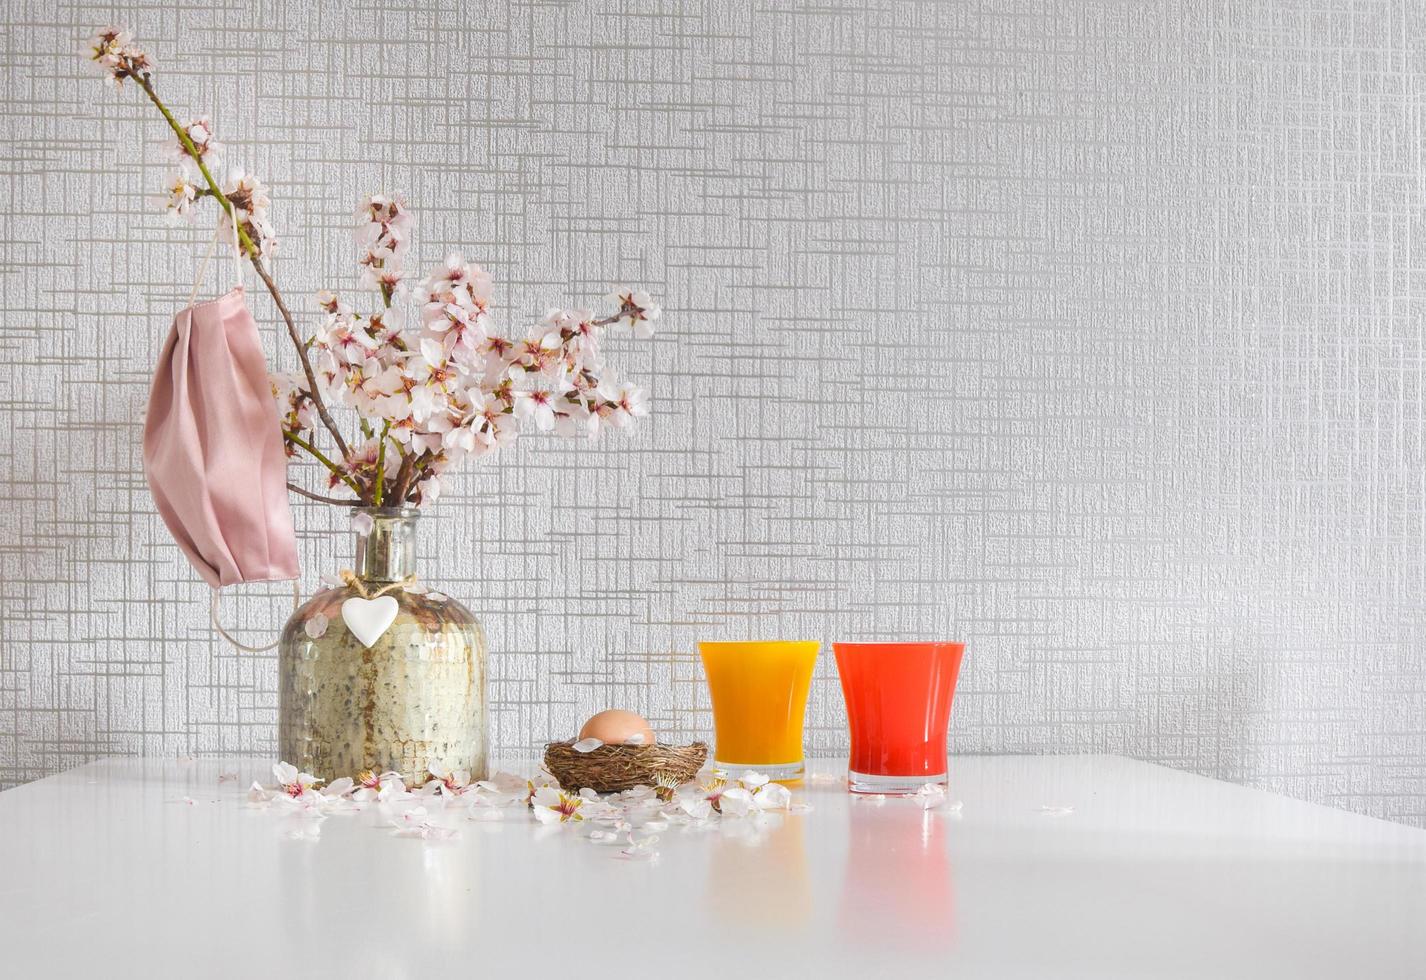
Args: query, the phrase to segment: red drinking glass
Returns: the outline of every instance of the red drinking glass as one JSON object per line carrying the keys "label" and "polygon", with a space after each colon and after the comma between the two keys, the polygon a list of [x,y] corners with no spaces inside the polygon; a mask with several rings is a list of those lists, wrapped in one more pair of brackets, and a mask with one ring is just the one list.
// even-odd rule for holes
{"label": "red drinking glass", "polygon": [[926,784],[947,783],[947,730],[953,695],[964,651],[962,642],[894,642],[890,643],[833,643],[848,715],[851,740],[848,785],[852,793],[913,794]]}

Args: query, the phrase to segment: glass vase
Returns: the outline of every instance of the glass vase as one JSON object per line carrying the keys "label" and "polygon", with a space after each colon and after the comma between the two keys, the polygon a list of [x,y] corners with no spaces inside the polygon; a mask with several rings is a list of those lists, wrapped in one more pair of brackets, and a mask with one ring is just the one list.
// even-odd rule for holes
{"label": "glass vase", "polygon": [[[281,759],[326,780],[390,771],[399,773],[409,787],[425,782],[432,767],[469,772],[472,780],[487,776],[486,638],[479,621],[460,603],[409,578],[415,574],[416,509],[363,508],[356,512],[370,516],[370,531],[357,535],[354,574],[359,583],[322,591],[298,609],[284,627],[279,648],[279,748]],[[344,618],[343,606],[355,599],[347,614],[364,637],[357,636]],[[378,629],[391,615],[386,595],[395,600],[395,615],[383,629]]]}

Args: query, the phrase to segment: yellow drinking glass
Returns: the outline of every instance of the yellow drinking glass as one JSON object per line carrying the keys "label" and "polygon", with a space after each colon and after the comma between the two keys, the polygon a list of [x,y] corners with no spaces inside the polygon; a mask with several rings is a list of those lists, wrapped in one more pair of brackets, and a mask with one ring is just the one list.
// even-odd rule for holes
{"label": "yellow drinking glass", "polygon": [[818,641],[709,641],[698,643],[712,698],[716,738],[714,766],[732,771],[754,769],[778,781],[802,778],[803,772],[803,722],[812,673],[820,647]]}

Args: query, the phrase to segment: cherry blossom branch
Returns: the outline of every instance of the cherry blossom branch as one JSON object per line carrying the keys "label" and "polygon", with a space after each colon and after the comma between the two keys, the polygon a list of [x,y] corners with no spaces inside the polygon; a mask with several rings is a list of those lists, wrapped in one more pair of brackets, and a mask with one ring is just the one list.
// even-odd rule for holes
{"label": "cherry blossom branch", "polygon": [[315,374],[293,319],[278,291],[277,287],[256,253],[249,253],[249,260],[271,294],[285,322],[289,337],[297,352],[307,382],[312,403],[325,426],[332,435],[339,452],[344,460],[351,454],[335,422],[332,418],[320,393]]}
{"label": "cherry blossom branch", "polygon": [[286,486],[289,490],[302,496],[319,502],[348,507],[360,506],[362,502],[358,499],[346,500],[321,495],[307,490],[289,481]]}
{"label": "cherry blossom branch", "polygon": [[407,502],[413,479],[416,473],[418,460],[415,452],[404,457],[394,483],[392,497],[402,503]]}
{"label": "cherry blossom branch", "polygon": [[383,489],[387,438],[390,430],[391,423],[388,419],[383,425],[379,443],[373,485],[373,505],[379,507],[383,504]]}
{"label": "cherry blossom branch", "polygon": [[365,495],[357,484],[345,471],[309,442],[303,439],[295,433],[290,431],[284,431],[284,437],[289,441],[311,455],[344,483],[365,502]]}
{"label": "cherry blossom branch", "polygon": [[329,413],[320,392],[316,377],[292,317],[275,283],[261,262],[260,252],[237,217],[236,209],[215,180],[189,135],[158,96],[153,86],[150,74],[146,72],[128,74],[153,102],[177,137],[184,151],[194,162],[208,186],[208,193],[217,199],[232,223],[241,248],[272,296],[286,324],[289,336],[295,348],[308,384],[312,402],[325,426],[331,434],[342,457],[346,459],[350,451],[339,429]]}
{"label": "cherry blossom branch", "polygon": [[[601,318],[584,309],[551,309],[519,339],[508,339],[496,329],[491,314],[491,279],[484,269],[456,253],[421,282],[414,295],[420,319],[409,322],[393,304],[409,291],[403,259],[410,247],[413,217],[400,194],[373,194],[358,204],[356,238],[363,246],[360,285],[378,291],[383,311],[367,316],[354,311],[329,290],[318,294],[327,322],[306,342],[263,259],[272,254],[276,239],[267,214],[271,201],[260,181],[239,171],[221,186],[210,171],[219,148],[206,116],[182,126],[158,96],[151,79],[153,63],[124,30],[110,27],[92,38],[90,56],[118,87],[131,80],[143,90],[175,135],[180,170],[167,186],[166,210],[171,218],[192,217],[195,202],[212,196],[231,225],[234,245],[253,266],[281,314],[303,371],[270,375],[274,396],[282,407],[280,426],[289,455],[301,449],[330,473],[329,489],[344,484],[357,498],[350,502],[290,485],[295,493],[332,505],[432,503],[439,497],[445,471],[462,460],[482,458],[515,440],[523,421],[541,432],[595,439],[605,430],[624,428],[649,412],[647,394],[636,384],[618,380],[601,358],[601,337],[606,327],[625,324],[636,338],[649,338],[661,310],[645,292],[623,289],[613,295],[615,314]],[[349,446],[329,411],[328,403],[355,411],[361,441]],[[332,459],[317,448],[317,429],[325,427],[336,443]]]}

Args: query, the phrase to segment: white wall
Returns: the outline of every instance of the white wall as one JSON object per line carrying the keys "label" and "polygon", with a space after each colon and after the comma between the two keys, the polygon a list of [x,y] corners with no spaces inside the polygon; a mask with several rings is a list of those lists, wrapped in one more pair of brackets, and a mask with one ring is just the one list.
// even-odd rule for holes
{"label": "white wall", "polygon": [[[657,416],[634,434],[587,449],[533,439],[457,481],[426,527],[426,573],[484,614],[492,639],[496,738],[509,754],[573,732],[582,716],[611,704],[643,710],[669,739],[711,729],[694,643],[699,636],[963,637],[971,650],[952,722],[957,752],[1117,752],[1417,824],[1426,823],[1422,273],[1422,6],[1408,2],[821,3],[661,2],[426,6],[269,2],[93,8],[18,0],[5,9],[0,170],[0,413],[0,781],[13,784],[108,753],[274,752],[275,660],[225,649],[207,628],[206,595],[155,517],[140,471],[139,434],[148,373],[212,225],[168,230],[148,199],[164,178],[161,122],[135,91],[108,91],[78,56],[89,29],[112,19],[131,25],[158,61],[160,89],[186,114],[209,110],[231,156],[272,183],[283,252],[277,275],[301,307],[319,285],[351,286],[349,216],[360,192],[403,190],[420,212],[420,264],[460,247],[493,269],[510,323],[625,282],[646,283],[666,304],[665,328],[653,344],[617,343],[615,358],[652,387]],[[307,587],[349,559],[344,517],[300,504]],[[843,717],[828,649],[808,717],[816,750],[841,746]],[[283,618],[277,588],[233,603],[232,618],[258,635]],[[275,339],[273,308],[263,297],[254,306]]]}

